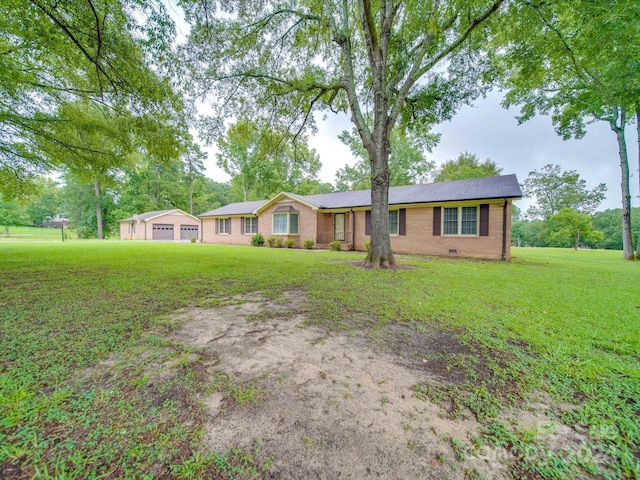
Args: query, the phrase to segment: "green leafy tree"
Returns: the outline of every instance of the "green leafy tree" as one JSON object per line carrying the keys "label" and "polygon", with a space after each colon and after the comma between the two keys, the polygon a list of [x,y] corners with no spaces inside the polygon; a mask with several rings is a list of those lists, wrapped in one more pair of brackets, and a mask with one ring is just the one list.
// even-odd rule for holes
{"label": "green leafy tree", "polygon": [[124,213],[123,217],[147,211],[179,208],[187,211],[189,207],[189,195],[188,180],[184,180],[181,161],[176,158],[161,161],[151,158],[145,157],[134,164],[124,169],[122,180],[118,182],[119,198],[118,204]]}
{"label": "green leafy tree", "polygon": [[640,42],[640,2],[621,0],[605,3],[598,0],[560,0],[552,2],[514,2],[510,10],[511,20],[505,23],[501,35],[501,50],[496,50],[508,90],[504,105],[508,106],[518,104],[522,105],[520,121],[526,121],[537,113],[550,114],[557,132],[565,138],[581,138],[586,133],[585,124],[591,121],[605,121],[616,136],[621,174],[623,241],[623,258],[633,260],[634,256],[631,234],[631,198],[629,185],[630,177],[625,131],[631,112],[637,112],[640,100],[640,71],[637,67],[638,49]]}
{"label": "green leafy tree", "polygon": [[439,182],[496,176],[501,175],[502,169],[494,161],[487,159],[482,163],[477,155],[467,152],[463,152],[454,160],[448,160],[442,164],[436,173],[434,181]]}
{"label": "green leafy tree", "polygon": [[592,213],[605,198],[606,184],[602,183],[592,189],[587,189],[586,182],[575,170],[567,171],[561,171],[561,166],[548,164],[538,170],[531,171],[523,183],[524,195],[535,199],[536,203],[529,208],[528,217],[549,219],[565,207],[583,213]]}
{"label": "green leafy tree", "polygon": [[0,19],[0,79],[0,189],[15,195],[28,186],[39,175],[61,166],[73,167],[72,162],[81,155],[52,156],[42,150],[42,145],[55,144],[71,153],[83,154],[85,146],[75,144],[58,124],[73,122],[73,117],[60,118],[59,114],[69,104],[79,100],[107,110],[112,117],[141,118],[145,116],[156,117],[176,110],[177,100],[168,81],[160,77],[164,71],[161,65],[169,57],[172,28],[161,1],[105,0],[62,2],[54,0],[15,0],[3,3]]}
{"label": "green leafy tree", "polygon": [[517,205],[513,204],[512,207],[511,232],[511,236],[513,244],[518,247],[522,247],[523,243],[525,227],[525,218],[524,220],[520,209]]}
{"label": "green leafy tree", "polygon": [[62,186],[60,195],[62,207],[62,212],[69,221],[68,228],[76,231],[78,238],[86,239],[93,238],[99,238],[98,226],[102,226],[101,233],[103,238],[115,236],[119,233],[119,226],[116,221],[123,217],[118,217],[118,209],[115,202],[116,194],[115,185],[108,184],[100,186],[100,223],[97,216],[95,184],[84,176],[79,176],[67,171],[63,176],[64,185]]}
{"label": "green leafy tree", "polygon": [[[623,236],[622,225],[620,220],[621,216],[621,209],[609,209],[602,212],[596,212],[593,216],[593,225],[594,229],[603,232],[604,238],[600,241],[592,242],[587,243],[594,248],[599,248],[615,250],[623,250]],[[636,241],[640,236],[640,208],[635,208],[631,210],[632,218],[632,232]]]}
{"label": "green leafy tree", "polygon": [[196,215],[206,212],[225,205],[231,203],[229,199],[230,193],[230,185],[227,183],[220,183],[203,176],[196,179],[194,183],[194,211]]}
{"label": "green leafy tree", "polygon": [[10,235],[10,227],[24,224],[27,220],[23,209],[16,200],[5,201],[0,195],[0,226],[4,226],[5,230],[5,234],[8,238]]}
{"label": "green leafy tree", "polygon": [[179,208],[185,211],[190,211],[192,206],[192,214],[197,215],[229,203],[230,185],[213,181],[202,174],[195,174],[191,180],[187,165],[183,164],[176,160],[169,164],[164,163],[156,164],[145,159],[126,169],[116,188],[117,208],[116,220],[147,211]]}
{"label": "green leafy tree", "polygon": [[589,214],[579,212],[568,207],[564,207],[549,219],[552,225],[559,225],[560,229],[554,229],[551,233],[551,238],[555,240],[564,240],[570,242],[575,250],[579,249],[580,241],[598,242],[604,238],[603,232],[593,230],[592,219]]}
{"label": "green leafy tree", "polygon": [[451,117],[458,107],[485,91],[482,79],[487,57],[478,53],[486,44],[486,24],[507,0],[454,0],[446,2],[381,1],[295,0],[235,1],[183,0],[187,20],[191,25],[189,40],[184,47],[184,58],[191,60],[198,95],[209,95],[220,109],[217,116],[233,115],[279,123],[295,140],[305,128],[313,128],[315,110],[348,112],[369,158],[372,199],[372,230],[370,247],[365,264],[374,267],[384,267],[395,264],[389,238],[388,192],[390,183],[389,156],[391,149],[391,133],[397,124],[423,129]]}
{"label": "green leafy tree", "polygon": [[311,195],[329,193],[336,191],[334,185],[328,182],[322,182],[316,179],[307,179],[305,178],[297,185],[293,193],[297,193],[301,195]]}
{"label": "green leafy tree", "polygon": [[261,171],[266,168],[266,158],[267,153],[260,130],[256,124],[249,120],[241,119],[227,129],[226,135],[218,140],[217,145],[219,152],[217,156],[217,165],[226,173],[232,177],[232,183],[240,188],[242,193],[242,201],[249,200],[250,192],[254,192],[262,175]]}
{"label": "green leafy tree", "polygon": [[207,157],[207,154],[203,152],[198,144],[194,143],[189,136],[189,141],[186,147],[186,152],[182,155],[183,169],[183,177],[188,185],[189,195],[189,213],[193,215],[194,209],[194,185],[197,179],[202,178],[205,170],[204,161]]}
{"label": "green leafy tree", "polygon": [[317,153],[308,147],[307,140],[302,134],[295,142],[286,142],[286,133],[274,128],[269,128],[246,119],[241,119],[229,127],[226,134],[218,140],[217,165],[232,177],[231,183],[241,189],[242,194],[241,201],[270,197],[281,191],[290,191],[296,193],[307,193],[299,190],[300,185],[306,191],[310,185],[304,181],[317,182],[317,174],[321,166]]}
{"label": "green leafy tree", "polygon": [[[130,132],[127,123],[120,117],[111,117],[93,104],[86,102],[75,102],[62,105],[57,114],[60,121],[50,124],[46,130],[51,132],[50,139],[41,142],[41,149],[48,158],[59,158],[68,165],[68,170],[78,182],[82,181],[93,186],[95,207],[96,234],[98,239],[103,239],[102,192],[105,186],[113,186],[118,172],[116,166],[122,165],[129,159],[133,149]],[[60,144],[54,138],[66,138],[66,144]],[[68,144],[74,144],[74,149],[68,148]]]}
{"label": "green leafy tree", "polygon": [[527,219],[520,219],[512,224],[512,238],[515,243],[516,241],[516,246],[535,247],[544,247],[549,246],[548,239],[548,235],[545,233],[546,225],[544,221],[535,219],[531,220]]}
{"label": "green leafy tree", "polygon": [[[424,183],[428,181],[432,175],[436,164],[426,158],[426,154],[432,150],[439,140],[439,135],[429,133],[417,135],[409,131],[396,128],[392,132],[390,140],[391,150],[389,156],[390,186],[397,186]],[[355,127],[351,132],[343,131],[339,136],[340,140],[350,148],[351,152],[357,159],[357,163],[352,166],[346,166],[336,171],[336,190],[341,191],[371,189],[371,180],[369,158]]]}
{"label": "green leafy tree", "polygon": [[41,226],[45,221],[49,221],[56,216],[62,213],[61,189],[57,182],[47,177],[40,177],[35,180],[36,191],[25,200],[25,211],[30,222],[37,226]]}

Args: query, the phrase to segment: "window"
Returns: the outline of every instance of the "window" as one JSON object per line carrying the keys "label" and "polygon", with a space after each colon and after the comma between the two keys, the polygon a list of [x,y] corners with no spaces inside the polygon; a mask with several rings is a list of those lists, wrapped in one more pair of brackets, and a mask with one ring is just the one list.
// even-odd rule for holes
{"label": "window", "polygon": [[389,233],[392,235],[397,235],[399,232],[399,219],[398,210],[390,210],[389,213]]}
{"label": "window", "polygon": [[444,208],[443,235],[458,235],[458,208]]}
{"label": "window", "polygon": [[[403,208],[395,210],[389,210],[389,231],[391,235],[398,235],[402,236],[406,235],[406,209]],[[371,235],[371,211],[367,210],[365,213],[365,235]]]}
{"label": "window", "polygon": [[247,234],[257,234],[258,232],[258,218],[256,217],[248,217],[244,218],[244,233]]}
{"label": "window", "polygon": [[284,234],[288,233],[288,213],[277,213],[273,215],[273,234]]}
{"label": "window", "polygon": [[298,234],[298,215],[297,213],[295,214],[289,214],[289,233],[292,234]]}
{"label": "window", "polygon": [[465,207],[443,208],[444,212],[442,230],[443,235],[477,235],[478,218],[476,205],[471,207]]}
{"label": "window", "polygon": [[135,234],[135,225],[136,224],[132,223],[130,225],[130,234]]}
{"label": "window", "polygon": [[298,234],[298,213],[273,213],[273,234],[284,234],[282,235],[290,234],[294,235]]}
{"label": "window", "polygon": [[477,235],[477,207],[461,207],[461,235]]}
{"label": "window", "polygon": [[229,234],[231,229],[231,224],[230,226],[231,219],[229,218],[221,218],[219,219],[218,220],[218,234]]}

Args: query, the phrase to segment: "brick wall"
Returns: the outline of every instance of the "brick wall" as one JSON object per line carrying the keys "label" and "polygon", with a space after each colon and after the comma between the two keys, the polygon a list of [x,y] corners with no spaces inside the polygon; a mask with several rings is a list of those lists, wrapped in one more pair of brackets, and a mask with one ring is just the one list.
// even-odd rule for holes
{"label": "brick wall", "polygon": [[[406,235],[392,235],[391,244],[394,253],[458,256],[498,259],[502,259],[503,209],[503,201],[489,203],[489,225],[488,236],[433,236],[433,207],[406,207]],[[275,235],[284,241],[293,238],[296,248],[301,248],[304,240],[313,239],[317,244],[319,236],[333,239],[333,218],[326,213],[318,212],[303,204],[288,199],[273,204],[259,215],[258,230],[266,238],[272,234],[272,215],[278,206],[292,205],[299,213],[299,233],[295,235]],[[242,234],[241,217],[231,217],[231,234],[216,234],[215,218],[205,218],[202,222],[202,237],[204,243],[235,245],[250,245],[251,235]],[[355,211],[355,249],[364,251],[364,243],[370,240],[370,236],[365,234],[365,211]],[[507,207],[507,235],[506,244],[507,258],[510,258],[511,204],[509,200]],[[346,230],[351,233],[352,225],[349,213],[346,217]],[[346,240],[349,244],[351,239],[350,234]]]}
{"label": "brick wall", "polygon": [[[304,240],[309,239],[316,241],[319,222],[316,212],[309,207],[301,203],[285,199],[270,206],[264,211],[260,213],[259,220],[259,231],[264,235],[265,239],[271,235],[281,238],[284,243],[288,239],[294,240],[296,248],[302,248]],[[273,235],[273,221],[272,216],[275,210],[280,206],[287,206],[289,205],[298,210],[298,222],[299,233],[296,235]]]}
{"label": "brick wall", "polygon": [[[230,233],[228,234],[216,233],[216,226],[217,218],[204,218],[202,221],[203,239],[203,243],[207,243],[229,245],[250,245],[253,234],[245,234],[242,230],[242,217],[230,217],[231,224]],[[258,225],[259,231],[261,227],[259,219]]]}
{"label": "brick wall", "polygon": [[[304,240],[309,239],[316,241],[316,234],[319,222],[317,218],[316,212],[309,207],[301,203],[286,199],[269,206],[266,210],[260,213],[258,220],[258,232],[264,236],[265,240],[272,235],[281,238],[283,243],[289,239],[293,239],[295,248],[301,248]],[[202,222],[203,224],[203,243],[221,244],[230,245],[250,245],[252,234],[242,234],[241,221],[241,217],[231,217],[231,234],[216,234],[216,224],[217,218],[204,218]],[[298,211],[298,235],[273,235],[273,219],[272,216],[277,207],[290,205]]]}
{"label": "brick wall", "polygon": [[[412,253],[433,255],[458,256],[498,259],[502,259],[503,211],[503,200],[498,203],[490,203],[489,212],[489,227],[488,236],[433,236],[433,207],[406,208],[406,235],[393,235],[390,240],[393,253]],[[357,211],[356,216],[356,240],[355,249],[364,251],[364,243],[370,240],[370,236],[365,234],[365,211]],[[507,204],[507,233],[506,246],[507,258],[510,258],[511,202]],[[454,250],[458,253],[449,253]]]}

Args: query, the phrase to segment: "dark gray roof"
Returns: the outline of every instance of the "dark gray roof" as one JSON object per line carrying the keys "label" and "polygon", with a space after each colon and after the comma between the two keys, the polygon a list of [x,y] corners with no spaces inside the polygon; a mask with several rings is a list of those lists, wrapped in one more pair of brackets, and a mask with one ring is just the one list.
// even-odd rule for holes
{"label": "dark gray roof", "polygon": [[[449,202],[453,201],[484,200],[507,198],[514,199],[523,197],[516,176],[512,174],[501,176],[406,186],[390,187],[389,192],[389,205]],[[339,192],[306,196],[288,193],[286,195],[319,209],[333,209],[371,206],[371,190],[358,190],[360,191]],[[231,204],[199,216],[210,216],[244,214],[249,214],[269,201],[261,201]]]}
{"label": "dark gray roof", "polygon": [[[425,184],[390,187],[389,192],[389,204],[433,203],[439,202],[507,198],[520,198],[522,194],[515,174],[501,176]],[[294,197],[320,208],[328,209],[370,206],[371,202],[370,189],[348,192],[342,192],[305,196],[290,194]]]}
{"label": "dark gray roof", "polygon": [[198,215],[200,217],[216,216],[252,214],[254,210],[265,204],[268,200],[260,200],[258,201],[242,202],[229,204],[205,213]]}

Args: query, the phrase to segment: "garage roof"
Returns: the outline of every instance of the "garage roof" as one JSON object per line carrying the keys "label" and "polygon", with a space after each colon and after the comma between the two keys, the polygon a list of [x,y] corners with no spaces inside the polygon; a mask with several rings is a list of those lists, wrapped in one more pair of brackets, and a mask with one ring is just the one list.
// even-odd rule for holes
{"label": "garage roof", "polygon": [[140,221],[145,222],[152,219],[165,215],[170,214],[185,215],[190,217],[199,222],[198,218],[183,211],[179,209],[172,209],[168,210],[151,211],[143,213],[125,218],[118,221],[119,222],[127,222]]}

